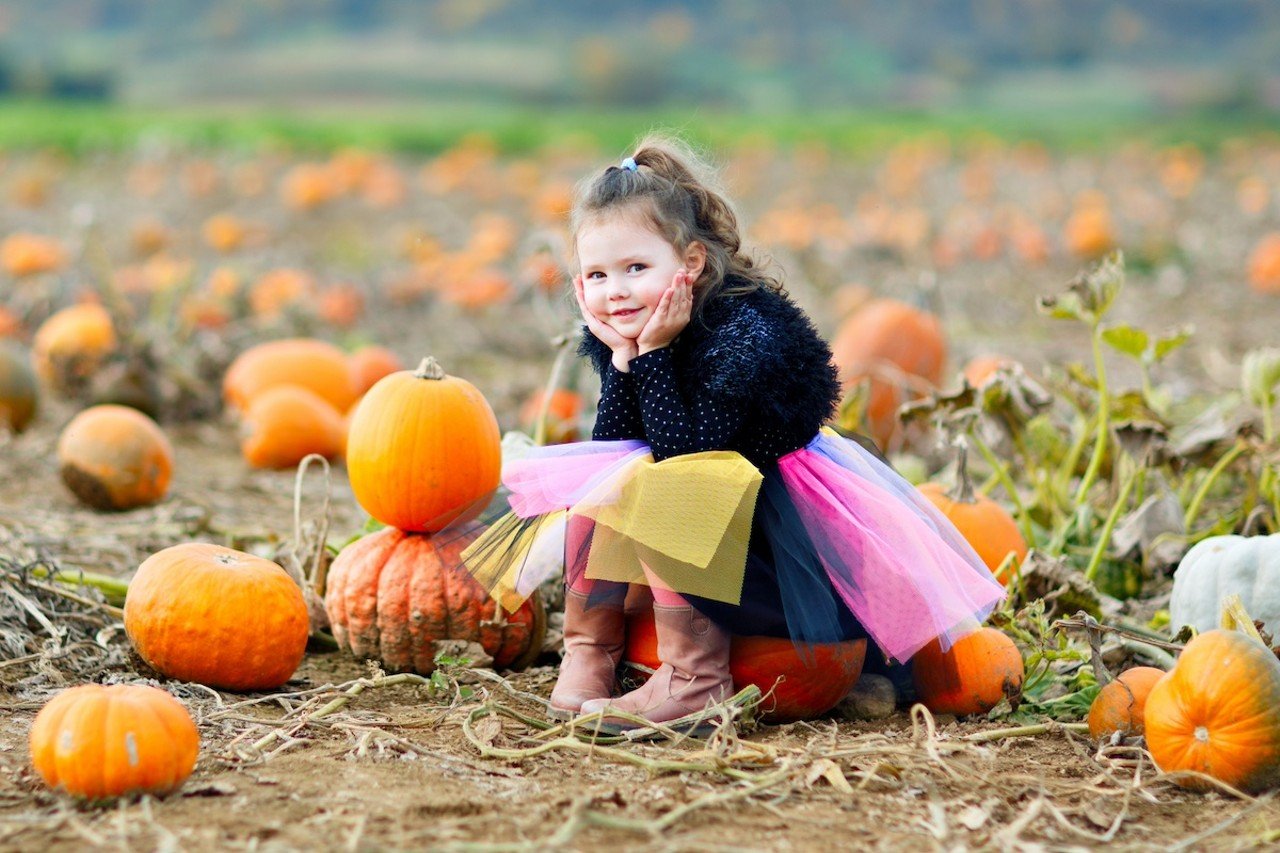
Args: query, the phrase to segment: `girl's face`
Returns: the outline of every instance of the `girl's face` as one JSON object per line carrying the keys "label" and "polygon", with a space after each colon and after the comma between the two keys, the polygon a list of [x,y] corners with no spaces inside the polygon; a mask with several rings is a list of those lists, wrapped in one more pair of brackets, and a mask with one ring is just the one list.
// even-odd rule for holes
{"label": "girl's face", "polygon": [[585,302],[590,312],[625,338],[635,339],[651,317],[665,291],[672,285],[679,270],[685,268],[690,281],[696,281],[705,263],[705,250],[696,241],[682,254],[638,215],[617,214],[598,218],[582,226],[577,239],[577,254],[580,262]]}

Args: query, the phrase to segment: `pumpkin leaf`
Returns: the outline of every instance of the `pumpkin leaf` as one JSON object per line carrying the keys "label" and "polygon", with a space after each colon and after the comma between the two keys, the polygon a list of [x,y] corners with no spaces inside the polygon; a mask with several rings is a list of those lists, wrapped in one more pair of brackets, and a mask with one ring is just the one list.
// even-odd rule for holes
{"label": "pumpkin leaf", "polygon": [[1242,364],[1242,388],[1250,402],[1268,410],[1275,403],[1277,386],[1280,386],[1280,348],[1268,347],[1252,350],[1245,355]]}
{"label": "pumpkin leaf", "polygon": [[1123,285],[1125,275],[1123,255],[1119,252],[1115,252],[1090,269],[1076,276],[1062,293],[1052,297],[1041,297],[1038,303],[1039,310],[1051,317],[1062,319],[1074,319],[1097,325],[1110,308]]}
{"label": "pumpkin leaf", "polygon": [[1160,362],[1171,353],[1181,347],[1189,341],[1195,332],[1193,325],[1188,324],[1174,329],[1157,339],[1152,347],[1151,360],[1155,362]]}
{"label": "pumpkin leaf", "polygon": [[1122,518],[1112,535],[1112,547],[1115,554],[1122,557],[1142,556],[1145,563],[1149,566],[1159,560],[1159,565],[1172,565],[1178,561],[1186,547],[1181,540],[1184,534],[1184,514],[1181,504],[1173,494],[1166,492],[1150,496],[1134,510]]}
{"label": "pumpkin leaf", "polygon": [[1150,337],[1147,332],[1134,326],[1126,324],[1108,327],[1101,332],[1101,337],[1104,342],[1117,351],[1136,359],[1142,359],[1150,344]]}

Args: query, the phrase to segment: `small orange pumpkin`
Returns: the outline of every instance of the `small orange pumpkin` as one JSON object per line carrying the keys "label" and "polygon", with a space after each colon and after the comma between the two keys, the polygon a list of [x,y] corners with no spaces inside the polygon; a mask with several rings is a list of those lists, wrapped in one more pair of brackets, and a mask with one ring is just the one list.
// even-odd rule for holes
{"label": "small orange pumpkin", "polygon": [[[862,672],[866,648],[865,639],[833,643],[811,644],[803,654],[789,638],[735,635],[731,639],[729,668],[736,690],[755,684],[767,698],[762,706],[761,717],[769,722],[787,722],[818,717],[834,708],[852,689]],[[661,663],[658,656],[656,630],[652,609],[643,609],[628,616],[624,663],[638,664],[655,671]]]}
{"label": "small orange pumpkin", "polygon": [[233,690],[264,690],[279,687],[289,679],[303,659],[309,630],[308,613],[301,590],[280,565],[263,558],[214,544],[186,543],[169,547],[150,556],[141,564],[130,582],[124,608],[125,630],[138,654],[153,668],[168,677]]}
{"label": "small orange pumpkin", "polygon": [[1126,736],[1144,734],[1144,715],[1147,699],[1154,685],[1165,675],[1165,671],[1154,667],[1134,667],[1125,671],[1101,689],[1091,705],[1087,720],[1091,736],[1097,741],[1111,737],[1117,730]]}
{"label": "small orange pumpkin", "polygon": [[64,690],[46,703],[37,715],[28,736],[33,766],[47,785],[87,800],[100,800],[135,793],[163,794],[178,788],[194,769],[199,749],[199,732],[184,706],[164,690],[146,685],[110,685],[86,684]]}
{"label": "small orange pumpkin", "polygon": [[0,264],[10,276],[19,278],[58,270],[65,262],[65,254],[61,245],[55,239],[35,234],[19,232],[11,234],[0,243]]}
{"label": "small orange pumpkin", "polygon": [[121,405],[106,404],[91,407],[77,414],[62,431],[57,448],[61,478],[70,490],[84,503],[97,509],[122,510],[155,503],[163,498],[167,492],[173,469],[173,451],[165,434],[153,420],[138,410]]}
{"label": "small orange pumpkin", "polygon": [[501,462],[500,435],[495,415],[482,394],[468,381],[447,375],[434,359],[426,358],[416,371],[400,371],[382,379],[366,393],[351,418],[347,449],[347,464],[352,491],[360,505],[376,520],[405,531],[434,532],[453,522],[478,516],[498,486]]}
{"label": "small orange pumpkin", "polygon": [[425,534],[409,533],[389,527],[362,538],[344,548],[329,569],[324,604],[337,642],[357,656],[379,660],[387,669],[429,674],[435,667],[436,640],[476,641],[494,660],[494,668],[523,669],[532,663],[541,652],[546,626],[546,614],[536,591],[515,613],[507,615],[461,565],[460,554],[475,536],[454,536],[439,540]]}
{"label": "small orange pumpkin", "polygon": [[[1268,648],[1238,631],[1215,629],[1199,634],[1186,645],[1173,668],[1150,691],[1144,713],[1146,743],[1157,765],[1163,772],[1198,771],[1247,792],[1256,792],[1280,783],[1280,662]],[[1192,788],[1208,787],[1200,780],[1179,780],[1179,784]]]}
{"label": "small orange pumpkin", "polygon": [[[583,407],[582,396],[575,391],[558,387],[552,394],[546,409],[543,443],[548,445],[577,441],[579,436],[579,421]],[[546,398],[545,389],[539,389],[528,397],[519,412],[519,421],[521,429],[531,434],[536,434],[538,422]]]}
{"label": "small orange pumpkin", "polygon": [[37,375],[44,381],[60,391],[72,390],[86,382],[105,359],[118,346],[112,318],[104,307],[96,303],[80,303],[60,310],[46,319],[37,330],[33,340],[32,359]]}
{"label": "small orange pumpkin", "polygon": [[1263,237],[1251,254],[1248,265],[1248,276],[1251,288],[1257,293],[1280,293],[1280,232],[1273,232]]}
{"label": "small orange pumpkin", "polygon": [[986,713],[996,706],[1002,698],[1016,698],[1020,693],[1024,676],[1024,667],[1021,655],[1012,640],[998,629],[987,627],[964,636],[945,652],[936,638],[912,658],[913,681],[920,700],[932,712],[962,715]]}
{"label": "small orange pumpkin", "polygon": [[301,386],[315,393],[340,412],[345,412],[359,396],[354,387],[346,355],[337,347],[324,341],[308,338],[297,338],[272,341],[251,347],[243,352],[232,362],[223,378],[223,396],[229,405],[242,411],[247,410],[255,397],[270,388],[281,385]]}
{"label": "small orange pumpkin", "polygon": [[899,432],[900,427],[896,415],[901,404],[922,395],[923,389],[936,386],[941,380],[946,356],[946,343],[940,322],[935,316],[905,303],[890,299],[875,299],[853,313],[841,326],[832,343],[833,359],[839,368],[842,385],[847,390],[869,376],[872,389],[866,412],[869,433],[880,447],[887,447]]}
{"label": "small orange pumpkin", "polygon": [[310,453],[317,453],[329,459],[342,455],[346,439],[346,422],[344,416],[327,402],[307,388],[290,385],[278,385],[265,390],[254,398],[244,418],[241,451],[246,461],[255,468],[281,469],[295,466]]}
{"label": "small orange pumpkin", "polygon": [[385,347],[376,345],[366,345],[355,350],[349,357],[349,365],[353,384],[358,395],[363,395],[381,378],[406,368],[398,355]]}
{"label": "small orange pumpkin", "polygon": [[[1017,566],[1027,556],[1028,546],[1014,518],[996,501],[975,491],[970,486],[951,493],[940,483],[928,482],[919,486],[919,491],[950,520],[992,573],[996,573],[1010,553],[1015,554]],[[1014,573],[1012,567],[997,576],[997,580],[1006,585]]]}
{"label": "small orange pumpkin", "polygon": [[26,353],[15,344],[0,340],[0,430],[7,429],[17,433],[22,432],[34,417],[37,408],[38,392],[36,378],[29,365]]}

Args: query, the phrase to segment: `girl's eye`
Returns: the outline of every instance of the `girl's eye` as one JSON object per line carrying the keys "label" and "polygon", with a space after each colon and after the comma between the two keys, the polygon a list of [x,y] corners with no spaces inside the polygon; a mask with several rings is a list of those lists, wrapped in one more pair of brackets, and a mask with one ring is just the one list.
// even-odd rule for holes
{"label": "girl's eye", "polygon": [[603,277],[602,273],[598,271],[592,271],[587,274],[586,278],[589,280],[596,280]]}
{"label": "girl's eye", "polygon": [[628,272],[637,272],[642,271],[645,267],[645,265],[637,262],[638,263],[633,263],[628,266]]}

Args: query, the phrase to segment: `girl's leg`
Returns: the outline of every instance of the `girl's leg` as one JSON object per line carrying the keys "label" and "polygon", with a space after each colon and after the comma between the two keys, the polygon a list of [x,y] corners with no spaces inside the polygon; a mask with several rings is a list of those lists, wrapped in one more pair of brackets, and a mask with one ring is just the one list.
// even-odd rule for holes
{"label": "girl's leg", "polygon": [[566,591],[564,631],[564,656],[561,663],[559,677],[550,698],[550,716],[565,719],[578,713],[583,703],[592,699],[607,699],[613,695],[616,682],[616,668],[620,662],[624,646],[625,630],[623,607],[628,585],[579,577],[568,584]]}

